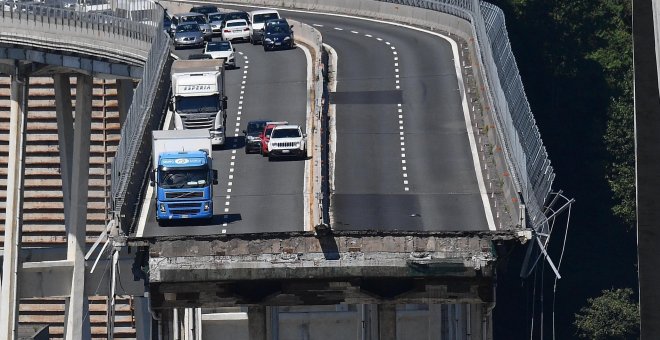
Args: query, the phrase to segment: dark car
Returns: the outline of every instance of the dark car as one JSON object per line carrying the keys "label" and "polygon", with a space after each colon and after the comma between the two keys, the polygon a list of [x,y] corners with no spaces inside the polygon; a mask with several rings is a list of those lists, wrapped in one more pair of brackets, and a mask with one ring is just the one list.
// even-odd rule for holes
{"label": "dark car", "polygon": [[204,14],[207,18],[208,20],[208,14],[218,12],[218,8],[214,6],[210,5],[202,5],[198,6],[193,6],[190,11],[191,12]]}
{"label": "dark car", "polygon": [[248,122],[247,126],[247,130],[243,130],[245,137],[245,153],[259,153],[261,150],[261,140],[260,136],[269,120],[256,120]]}
{"label": "dark car", "polygon": [[263,40],[263,47],[265,51],[276,49],[290,49],[294,47],[294,38],[292,28],[294,26],[288,25],[287,21],[281,22],[282,19],[275,19],[279,22],[266,22],[264,29]]}

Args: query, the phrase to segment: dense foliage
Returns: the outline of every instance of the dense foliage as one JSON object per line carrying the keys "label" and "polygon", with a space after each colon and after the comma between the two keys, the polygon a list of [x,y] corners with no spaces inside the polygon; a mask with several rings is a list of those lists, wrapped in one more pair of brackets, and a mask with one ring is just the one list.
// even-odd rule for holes
{"label": "dense foliage", "polygon": [[[561,270],[573,270],[562,279],[564,291],[557,294],[557,339],[574,339],[576,332],[585,336],[589,322],[597,321],[596,316],[582,310],[580,322],[574,322],[574,318],[588,296],[593,296],[606,287],[633,287],[636,279],[634,241],[622,222],[633,228],[636,221],[635,211],[634,124],[632,54],[632,0],[486,0],[502,8],[506,15],[507,29],[530,103],[544,140],[557,171],[556,186],[576,198],[575,211],[571,220],[572,227],[567,247],[565,263]],[[609,328],[630,326],[627,308],[610,309]],[[601,302],[590,300],[591,307],[596,312]],[[604,295],[604,301],[612,300],[612,295]],[[603,262],[611,268],[602,270]]]}
{"label": "dense foliage", "polygon": [[614,197],[615,204],[612,209],[615,215],[621,218],[630,226],[634,226],[635,221],[634,140],[634,117],[632,71],[632,6],[630,0],[612,0],[590,1],[556,0],[551,12],[562,37],[570,42],[575,51],[564,63],[562,69],[567,72],[579,72],[574,68],[581,64],[575,60],[582,58],[596,62],[602,70],[610,99],[607,111],[608,118],[604,141],[612,159],[607,166],[606,176]]}
{"label": "dense foliage", "polygon": [[[582,89],[584,102],[573,106],[573,110],[586,111],[591,106],[591,115],[602,115],[606,128],[601,139],[609,153],[609,164],[603,164],[606,178],[613,193],[613,213],[631,227],[635,226],[634,135],[634,114],[632,82],[632,0],[558,0],[542,1],[520,0],[502,0],[493,2],[518,16],[517,20],[524,23],[526,29],[536,32],[543,32],[543,36],[527,37],[531,40],[542,39],[537,46],[539,57],[552,68],[552,72],[558,81],[565,80]],[[604,110],[600,110],[600,99],[609,101]],[[602,77],[604,83],[601,89],[598,82]],[[596,92],[601,92],[601,99]]]}
{"label": "dense foliage", "polygon": [[618,289],[614,290],[604,290],[601,296],[588,299],[588,305],[582,308],[576,315],[575,325],[578,330],[578,336],[581,338],[597,340],[614,339],[626,339],[637,338],[639,334],[639,316],[638,307],[635,301],[633,301],[633,293],[631,289]]}

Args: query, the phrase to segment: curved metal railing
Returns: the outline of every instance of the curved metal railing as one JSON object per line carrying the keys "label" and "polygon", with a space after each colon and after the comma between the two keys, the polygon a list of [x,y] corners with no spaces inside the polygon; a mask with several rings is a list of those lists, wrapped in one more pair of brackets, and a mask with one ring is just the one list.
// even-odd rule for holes
{"label": "curved metal railing", "polygon": [[113,210],[120,220],[129,224],[133,221],[124,219],[135,214],[135,203],[129,189],[135,182],[144,180],[144,165],[136,160],[145,143],[146,130],[154,120],[158,120],[163,110],[162,92],[167,93],[167,89],[160,86],[169,51],[169,37],[162,29],[164,11],[161,6],[151,0],[113,0],[101,10],[97,10],[92,7],[68,8],[55,8],[41,4],[29,3],[0,2],[0,43],[14,44],[31,48],[46,48],[53,52],[58,51],[63,54],[75,53],[97,57],[102,57],[117,63],[142,66],[143,73],[139,83],[134,92],[133,100],[121,129],[121,138],[112,164],[111,185],[111,193],[113,201]]}

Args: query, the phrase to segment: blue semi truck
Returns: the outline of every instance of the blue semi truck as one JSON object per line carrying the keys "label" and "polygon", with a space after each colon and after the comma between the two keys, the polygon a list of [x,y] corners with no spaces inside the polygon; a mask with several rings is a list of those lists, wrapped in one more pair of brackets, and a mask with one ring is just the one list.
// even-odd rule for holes
{"label": "blue semi truck", "polygon": [[218,183],[217,178],[217,171],[212,168],[212,146],[210,132],[204,128],[199,130],[157,130],[152,132],[153,148],[153,169],[150,175],[151,185],[155,186],[156,196],[156,218],[159,224],[163,225],[174,220],[198,219],[211,220],[213,216],[213,185]]}

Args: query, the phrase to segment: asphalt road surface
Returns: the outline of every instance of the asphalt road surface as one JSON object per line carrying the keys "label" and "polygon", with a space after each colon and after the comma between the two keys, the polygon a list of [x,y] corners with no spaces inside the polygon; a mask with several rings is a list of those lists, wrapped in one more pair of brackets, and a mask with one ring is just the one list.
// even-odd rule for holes
{"label": "asphalt road surface", "polygon": [[[304,229],[303,198],[304,160],[288,160],[272,162],[258,154],[245,154],[243,133],[248,121],[257,119],[282,120],[305,127],[307,93],[306,88],[306,56],[300,48],[280,51],[264,52],[262,46],[235,42],[237,69],[226,70],[226,89],[228,98],[227,141],[225,147],[213,152],[214,168],[218,170],[219,184],[214,187],[214,220],[210,225],[185,222],[164,227],[157,226],[153,209],[156,201],[152,198],[147,221],[142,236],[189,235],[209,235],[227,233],[246,233],[284,231],[300,231]],[[183,60],[190,54],[201,53],[201,49],[179,49],[174,52]]]}

